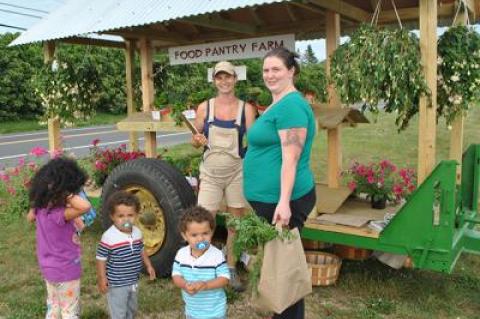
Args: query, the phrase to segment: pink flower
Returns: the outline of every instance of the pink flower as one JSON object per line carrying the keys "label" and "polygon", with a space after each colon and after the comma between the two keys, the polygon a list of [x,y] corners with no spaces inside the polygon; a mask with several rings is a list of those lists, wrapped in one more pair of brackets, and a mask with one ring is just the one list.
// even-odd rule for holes
{"label": "pink flower", "polygon": [[395,195],[399,196],[403,193],[403,189],[401,185],[396,184],[396,185],[393,186],[393,191]]}
{"label": "pink flower", "polygon": [[36,157],[40,157],[48,153],[47,149],[43,148],[39,146],[36,146],[31,149],[30,154]]}
{"label": "pink flower", "polygon": [[25,165],[25,158],[20,158],[18,161],[18,165],[22,167]]}
{"label": "pink flower", "polygon": [[10,177],[9,175],[4,173],[0,173],[0,180],[4,181],[2,182],[6,182],[10,181]]}
{"label": "pink flower", "polygon": [[101,170],[101,171],[106,169],[107,167],[107,165],[101,161],[96,161],[95,163],[95,167],[97,170]]}
{"label": "pink flower", "polygon": [[367,182],[371,184],[375,182],[375,179],[373,175],[371,175],[367,177]]}
{"label": "pink flower", "polygon": [[61,149],[55,149],[52,154],[52,156],[51,154],[52,158],[57,158],[62,156],[63,154],[63,150]]}
{"label": "pink flower", "polygon": [[348,184],[348,188],[352,191],[354,191],[356,189],[357,185],[355,181],[350,181]]}
{"label": "pink flower", "polygon": [[95,147],[99,144],[100,140],[100,139],[97,138],[92,141],[92,145]]}
{"label": "pink flower", "polygon": [[12,195],[16,195],[16,189],[14,187],[10,186],[8,187],[7,188],[7,192]]}

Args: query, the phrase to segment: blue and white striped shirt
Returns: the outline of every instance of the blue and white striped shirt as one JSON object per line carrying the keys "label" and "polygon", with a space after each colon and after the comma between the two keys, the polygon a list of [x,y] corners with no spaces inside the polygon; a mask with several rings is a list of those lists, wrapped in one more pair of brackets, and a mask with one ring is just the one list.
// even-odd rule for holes
{"label": "blue and white striped shirt", "polygon": [[115,287],[131,285],[137,283],[139,278],[139,274],[142,269],[142,254],[143,248],[142,233],[137,227],[133,226],[132,233],[130,234],[122,232],[113,225],[103,234],[97,249],[96,259],[106,261],[106,270],[108,283],[110,287]]}
{"label": "blue and white striped shirt", "polygon": [[[191,248],[188,246],[182,248],[177,252],[173,266],[172,276],[181,276],[186,282],[207,281],[220,277],[224,277],[230,280],[230,274],[223,253],[211,244],[207,251],[201,256],[197,258],[193,257],[191,253]],[[226,316],[226,295],[223,287],[218,289],[204,290],[192,295],[182,290],[182,294],[185,304],[185,314],[189,316],[200,319],[221,318]]]}

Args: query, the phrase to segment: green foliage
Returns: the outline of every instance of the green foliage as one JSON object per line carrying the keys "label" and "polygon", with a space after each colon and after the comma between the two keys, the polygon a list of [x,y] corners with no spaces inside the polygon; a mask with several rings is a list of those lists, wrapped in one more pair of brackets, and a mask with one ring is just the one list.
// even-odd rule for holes
{"label": "green foliage", "polygon": [[394,30],[382,29],[368,25],[363,25],[353,33],[350,41],[340,46],[335,52],[332,58],[332,80],[343,103],[350,104],[364,102],[363,110],[369,110],[375,114],[379,112],[378,104],[383,100],[385,104],[384,108],[386,112],[393,112],[397,113],[396,123],[400,130],[405,129],[413,116],[418,112],[420,96],[430,94],[423,75],[420,56],[419,42],[416,36],[403,29]]}
{"label": "green foliage", "polygon": [[18,219],[23,216],[25,216],[30,206],[28,196],[29,189],[33,175],[36,173],[44,161],[48,159],[48,151],[40,147],[34,147],[30,153],[29,156],[20,158],[16,166],[4,169],[0,169],[0,220],[12,221]]}
{"label": "green foliage", "polygon": [[19,35],[17,34],[12,34],[8,33],[0,36],[0,121],[24,119],[29,118],[33,118],[41,113],[41,101],[34,93],[34,87],[31,81],[36,69],[42,66],[42,53],[40,45],[35,45],[11,47],[6,46]]}
{"label": "green foliage", "polygon": [[273,226],[264,219],[258,216],[254,213],[251,213],[243,217],[230,217],[227,223],[227,227],[234,229],[235,235],[233,242],[233,253],[238,260],[242,252],[247,252],[251,254],[254,252],[257,254],[254,262],[253,269],[250,273],[249,280],[249,285],[252,290],[256,291],[261,269],[263,258],[263,248],[266,243],[276,238],[285,239],[292,239],[294,235],[287,229],[284,229],[280,232]]}
{"label": "green foliage", "polygon": [[108,148],[100,148],[99,145],[100,139],[96,139],[92,141],[92,146],[90,149],[90,153],[89,160],[91,164],[91,170],[92,172],[91,177],[97,187],[101,187],[111,172],[119,165],[127,161],[145,157],[144,152],[130,151],[132,152],[126,150],[126,145],[122,144],[118,147],[112,149]]}
{"label": "green foliage", "polygon": [[167,153],[162,154],[162,159],[166,161],[170,164],[175,167],[185,176],[189,176],[198,177],[199,175],[199,167],[202,160],[202,153],[189,154],[185,156],[177,156],[171,155],[171,156]]}
{"label": "green foliage", "polygon": [[296,80],[295,83],[297,89],[304,93],[313,92],[315,95],[316,99],[322,102],[326,102],[328,100],[327,83],[327,78],[325,72],[325,67],[323,63],[309,63],[301,66],[301,71]]}
{"label": "green foliage", "polygon": [[96,98],[95,95],[99,88],[98,73],[93,63],[87,57],[78,64],[69,57],[61,53],[57,53],[56,59],[42,67],[35,77],[36,87],[36,93],[41,98],[44,109],[42,118],[45,122],[48,118],[59,118],[62,123],[66,124],[75,123],[80,120],[87,120],[95,114],[95,104],[93,103]]}
{"label": "green foliage", "polygon": [[437,114],[438,117],[445,117],[447,124],[449,124],[460,114],[464,114],[468,111],[470,106],[479,102],[480,98],[480,36],[472,27],[462,26],[456,26],[448,29],[438,40],[438,57]]}
{"label": "green foliage", "polygon": [[[122,50],[89,46],[83,46],[62,44],[58,45],[56,52],[60,73],[54,77],[48,74],[50,69],[44,66],[41,46],[37,44],[7,47],[19,34],[0,35],[0,88],[0,121],[33,118],[44,115],[44,110],[40,96],[34,93],[39,86],[41,90],[61,92],[63,88],[44,83],[49,77],[57,85],[59,76],[63,78],[63,82],[67,81],[71,84],[71,88],[65,101],[69,101],[69,110],[76,110],[80,106],[79,113],[85,114],[85,106],[81,103],[89,103],[88,110],[101,110],[116,114],[124,112],[126,108],[125,95],[125,79],[124,54]],[[84,91],[86,86],[94,88],[90,94],[91,100],[78,102],[78,95],[73,102],[73,95],[77,87]],[[135,64],[137,71],[136,83],[139,83],[138,60]],[[141,91],[136,89],[136,100],[139,101]],[[61,68],[66,64],[67,70]],[[80,78],[73,79],[73,75]],[[83,80],[79,77],[87,78]],[[66,105],[62,108],[66,110]]]}

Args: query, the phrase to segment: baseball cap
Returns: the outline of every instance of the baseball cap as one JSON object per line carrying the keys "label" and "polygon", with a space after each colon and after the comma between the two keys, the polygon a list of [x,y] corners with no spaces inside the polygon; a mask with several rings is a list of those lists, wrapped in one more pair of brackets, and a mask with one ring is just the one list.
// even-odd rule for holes
{"label": "baseball cap", "polygon": [[218,73],[223,72],[224,72],[231,75],[236,75],[235,68],[233,64],[227,61],[221,61],[216,64],[213,70],[213,76],[215,77]]}

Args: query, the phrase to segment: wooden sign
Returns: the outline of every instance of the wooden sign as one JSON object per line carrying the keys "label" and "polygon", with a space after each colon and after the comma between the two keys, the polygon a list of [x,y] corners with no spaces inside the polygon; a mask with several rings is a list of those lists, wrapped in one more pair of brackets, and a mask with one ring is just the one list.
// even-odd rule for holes
{"label": "wooden sign", "polygon": [[225,60],[233,60],[255,58],[263,57],[266,53],[275,48],[280,47],[284,47],[295,52],[295,39],[294,34],[281,35],[243,39],[202,44],[189,46],[174,47],[168,48],[170,64],[172,65],[196,63],[207,62],[213,62]]}

